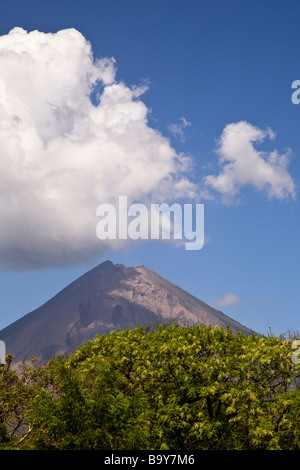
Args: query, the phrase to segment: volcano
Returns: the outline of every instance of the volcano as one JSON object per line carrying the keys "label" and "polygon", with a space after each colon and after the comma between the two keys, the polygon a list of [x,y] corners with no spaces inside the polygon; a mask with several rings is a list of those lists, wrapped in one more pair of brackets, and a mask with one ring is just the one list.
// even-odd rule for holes
{"label": "volcano", "polygon": [[92,339],[98,334],[106,334],[113,330],[118,330],[159,323],[175,321],[181,324],[202,324],[226,328],[228,326],[235,332],[242,331],[248,334],[255,334],[254,332],[226,315],[191,295],[187,292],[144,266],[130,267],[106,261],[92,269],[73,282],[44,304],[0,331],[0,339],[6,343],[6,353],[14,355],[13,364],[19,364],[24,361],[28,361],[34,356],[41,362],[46,362],[54,355],[69,355],[87,341]]}

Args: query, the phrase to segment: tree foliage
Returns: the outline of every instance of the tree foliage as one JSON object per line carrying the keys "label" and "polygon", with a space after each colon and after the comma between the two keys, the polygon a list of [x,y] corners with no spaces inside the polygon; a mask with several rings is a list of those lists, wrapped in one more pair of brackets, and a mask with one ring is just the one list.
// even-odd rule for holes
{"label": "tree foliage", "polygon": [[[300,390],[298,384],[300,366],[293,363],[291,340],[280,337],[249,336],[223,329],[206,326],[180,326],[176,324],[164,324],[153,327],[129,329],[98,336],[85,344],[68,358],[53,358],[44,368],[28,364],[19,376],[7,367],[1,370],[0,438],[3,448],[40,449],[180,450],[291,450],[300,449]],[[18,429],[18,436],[10,429]]]}

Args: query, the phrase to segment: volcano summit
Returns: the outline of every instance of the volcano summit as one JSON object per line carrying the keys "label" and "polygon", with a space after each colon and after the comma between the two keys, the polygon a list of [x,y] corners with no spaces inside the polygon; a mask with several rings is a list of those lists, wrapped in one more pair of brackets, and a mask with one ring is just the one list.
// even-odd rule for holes
{"label": "volcano summit", "polygon": [[87,341],[94,338],[96,334],[105,334],[113,330],[119,330],[137,326],[143,326],[170,321],[175,321],[181,324],[202,324],[224,327],[229,326],[234,332],[243,331],[248,334],[255,333],[236,321],[191,295],[176,285],[170,282],[144,266],[128,267],[107,261],[92,269],[77,279],[40,307],[24,316],[0,331],[0,339],[5,342],[7,354],[14,355],[13,364],[28,360],[35,355],[39,361],[48,361],[53,355],[63,354],[67,355],[73,352],[80,346]]}

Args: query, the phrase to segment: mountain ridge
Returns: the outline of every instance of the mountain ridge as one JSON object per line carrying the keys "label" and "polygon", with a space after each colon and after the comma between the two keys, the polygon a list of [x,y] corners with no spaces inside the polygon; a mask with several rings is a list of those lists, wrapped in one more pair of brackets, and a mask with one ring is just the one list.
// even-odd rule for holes
{"label": "mountain ridge", "polygon": [[93,338],[98,334],[108,333],[112,330],[117,330],[169,321],[176,321],[181,324],[197,324],[201,323],[224,327],[229,326],[234,332],[243,331],[247,334],[257,334],[220,311],[215,309],[178,286],[143,265],[135,267],[130,267],[119,264],[114,264],[108,260],[92,268],[68,285],[39,307],[28,313],[0,331],[0,339],[5,342],[7,353],[14,356],[14,364],[29,360],[33,355],[43,362],[47,361],[54,355],[63,354],[67,355],[73,352],[85,342]]}

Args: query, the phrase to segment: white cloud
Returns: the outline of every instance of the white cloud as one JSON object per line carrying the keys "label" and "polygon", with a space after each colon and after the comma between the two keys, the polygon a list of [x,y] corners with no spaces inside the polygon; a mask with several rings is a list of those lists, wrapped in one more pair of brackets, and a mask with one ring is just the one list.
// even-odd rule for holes
{"label": "white cloud", "polygon": [[[174,201],[199,195],[205,200],[211,197],[211,189],[218,191],[228,200],[236,195],[244,185],[249,184],[268,193],[270,197],[295,197],[295,186],[287,170],[289,154],[279,155],[277,151],[262,153],[253,148],[255,143],[274,137],[271,131],[262,131],[248,123],[242,122],[226,126],[221,137],[219,148],[221,170],[218,176],[208,175],[203,186],[197,188],[188,177],[191,167],[191,160],[173,149],[168,139],[147,124],[149,111],[141,96],[147,90],[145,86],[128,86],[116,79],[116,64],[114,58],[94,59],[91,45],[81,33],[74,29],[61,30],[54,34],[35,31],[29,33],[21,28],[16,28],[0,38],[0,170],[0,269],[29,269],[67,265],[94,260],[108,245],[96,237],[96,210],[99,204],[117,202],[119,195],[127,195],[129,204],[133,201]],[[184,118],[168,128],[176,136],[184,141],[185,131],[191,124]],[[120,247],[116,241],[112,248]]]}
{"label": "white cloud", "polygon": [[[127,195],[129,203],[133,199],[141,201],[151,197],[157,200],[192,196],[196,189],[186,176],[190,163],[189,158],[178,154],[170,145],[169,140],[150,127],[147,122],[148,110],[140,98],[146,87],[129,87],[116,80],[116,64],[113,58],[94,59],[90,43],[75,29],[62,30],[55,34],[33,31],[29,33],[21,28],[15,28],[8,34],[0,37],[0,79],[5,85],[6,97],[0,104],[0,269],[21,269],[57,266],[91,260],[100,253],[104,246],[96,236],[96,209],[99,204],[113,202],[120,195]],[[91,97],[96,88],[101,90],[99,101],[92,104]]]}
{"label": "white cloud", "polygon": [[244,121],[236,123],[233,123],[226,126],[221,136],[218,149],[219,159],[221,170],[217,176],[211,175],[206,176],[204,181],[206,185],[222,194],[224,201],[229,202],[237,195],[243,186],[250,185],[258,190],[265,191],[270,198],[274,198],[283,199],[289,197],[295,198],[296,194],[294,182],[287,170],[289,162],[289,152],[280,155],[276,149],[270,152],[264,152],[257,150],[254,146],[255,143],[260,143],[267,138],[274,139],[275,135],[271,129],[264,131]]}
{"label": "white cloud", "polygon": [[173,123],[168,126],[169,131],[176,137],[180,138],[180,140],[184,141],[185,139],[185,130],[186,128],[191,126],[191,123],[188,121],[183,117],[182,116],[179,123]]}
{"label": "white cloud", "polygon": [[228,293],[226,294],[220,298],[214,299],[212,303],[216,306],[219,307],[229,306],[234,304],[240,302],[240,300],[238,296],[236,294],[232,293]]}

